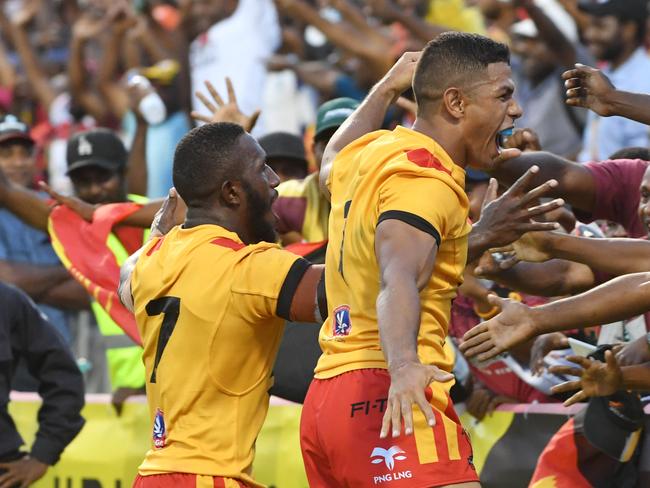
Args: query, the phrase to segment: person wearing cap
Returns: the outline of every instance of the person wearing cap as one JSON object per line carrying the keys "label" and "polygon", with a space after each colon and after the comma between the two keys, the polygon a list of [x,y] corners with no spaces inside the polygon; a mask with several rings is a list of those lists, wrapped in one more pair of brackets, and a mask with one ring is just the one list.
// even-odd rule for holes
{"label": "person wearing cap", "polygon": [[[100,128],[76,134],[69,139],[67,149],[68,175],[71,179],[76,196],[82,201],[93,206],[103,205],[102,218],[93,217],[91,223],[86,224],[81,217],[66,215],[59,206],[53,210],[38,198],[37,194],[0,179],[0,204],[36,228],[48,230],[58,256],[67,268],[84,286],[91,297],[91,307],[105,342],[110,381],[114,392],[114,404],[119,405],[128,395],[144,391],[144,367],[142,363],[142,348],[123,329],[116,321],[115,309],[118,305],[94,290],[103,289],[116,290],[119,279],[119,267],[129,255],[141,246],[148,234],[142,229],[127,226],[113,227],[130,213],[137,212],[146,201],[144,197],[128,194],[126,174],[128,153],[116,133],[108,129]],[[83,264],[89,262],[103,262],[101,267],[93,266],[90,270]],[[124,202],[125,206],[105,205]],[[114,287],[104,283],[115,283]]]}
{"label": "person wearing cap", "polygon": [[358,106],[359,102],[350,98],[338,98],[324,103],[318,108],[313,148],[317,171],[302,180],[294,180],[283,183],[277,188],[279,197],[274,204],[273,209],[279,219],[278,230],[284,245],[302,241],[309,242],[319,242],[327,240],[330,205],[328,201],[319,190],[319,172],[324,151],[329,141],[337,129]]}
{"label": "person wearing cap", "polygon": [[[588,24],[582,35],[593,56],[601,63],[606,63],[603,72],[618,90],[637,93],[650,93],[650,57],[644,46],[648,9],[646,0],[581,0],[578,7],[588,15]],[[605,117],[589,112],[586,129],[583,136],[583,148],[578,157],[579,162],[604,160],[610,154],[627,147],[647,147],[650,143],[650,132],[646,126],[637,122],[619,117]]]}
{"label": "person wearing cap", "polygon": [[308,174],[308,166],[303,139],[293,134],[282,132],[276,132],[265,135],[258,140],[259,144],[263,148],[267,155],[267,163],[276,173],[280,179],[281,183],[290,180],[303,180]]}
{"label": "person wearing cap", "polygon": [[592,60],[585,48],[579,45],[577,28],[573,19],[556,0],[523,0],[519,2],[529,17],[513,24],[510,30],[513,52],[517,54],[519,62],[514,70],[517,88],[515,96],[522,107],[523,114],[518,123],[521,127],[532,128],[539,136],[541,146],[550,152],[573,159],[581,149],[582,144],[581,139],[586,117],[584,110],[567,106],[564,102],[564,88],[561,73],[578,62],[590,64]]}
{"label": "person wearing cap", "polygon": [[[0,208],[0,281],[19,287],[31,297],[67,342],[72,340],[69,323],[72,318],[72,310],[84,309],[88,307],[88,297],[84,290],[69,274],[61,264],[51,245],[47,234],[26,224],[8,210]],[[34,142],[30,135],[28,126],[11,114],[0,118],[0,170],[12,184],[22,188],[34,188],[36,172],[34,153]]]}

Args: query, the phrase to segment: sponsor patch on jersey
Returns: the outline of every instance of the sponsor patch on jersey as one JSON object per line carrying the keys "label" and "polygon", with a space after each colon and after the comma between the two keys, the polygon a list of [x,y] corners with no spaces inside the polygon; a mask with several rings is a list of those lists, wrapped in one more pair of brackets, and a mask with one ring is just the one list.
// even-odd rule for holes
{"label": "sponsor patch on jersey", "polygon": [[333,333],[334,336],[348,336],[351,330],[350,311],[350,307],[347,305],[343,305],[338,307],[334,310]]}
{"label": "sponsor patch on jersey", "polygon": [[166,441],[166,429],[163,412],[159,409],[157,409],[153,424],[153,443],[155,448],[158,449],[165,447]]}

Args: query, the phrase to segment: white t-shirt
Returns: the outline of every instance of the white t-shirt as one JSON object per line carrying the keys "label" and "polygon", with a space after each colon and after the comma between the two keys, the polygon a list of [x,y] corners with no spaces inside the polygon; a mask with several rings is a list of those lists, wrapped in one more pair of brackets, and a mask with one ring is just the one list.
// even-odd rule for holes
{"label": "white t-shirt", "polygon": [[[196,96],[196,91],[208,94],[203,83],[209,79],[223,99],[227,100],[225,77],[231,77],[241,111],[248,115],[262,108],[266,74],[266,60],[280,45],[281,33],[276,10],[272,0],[239,0],[238,6],[232,15],[214,25],[206,32],[200,35],[191,43],[189,56],[191,73],[193,109],[207,115],[207,110]],[[254,134],[263,133],[263,113],[255,129]]]}

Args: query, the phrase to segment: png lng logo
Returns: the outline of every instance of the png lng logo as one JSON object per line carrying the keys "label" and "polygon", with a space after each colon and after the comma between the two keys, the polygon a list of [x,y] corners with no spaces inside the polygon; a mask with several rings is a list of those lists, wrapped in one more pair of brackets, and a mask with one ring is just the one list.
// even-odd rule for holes
{"label": "png lng logo", "polygon": [[384,461],[388,469],[392,471],[395,463],[393,462],[396,460],[404,460],[407,456],[401,455],[405,452],[397,446],[393,446],[387,450],[382,448],[376,447],[373,451],[371,455],[371,462],[374,464],[378,464]]}
{"label": "png lng logo", "polygon": [[378,447],[374,448],[370,457],[372,464],[379,464],[384,463],[391,472],[373,477],[374,484],[379,484],[390,481],[394,481],[402,479],[408,479],[412,478],[412,473],[410,470],[402,471],[393,471],[395,465],[395,461],[401,461],[407,458],[404,451],[397,446],[391,446],[388,450]]}

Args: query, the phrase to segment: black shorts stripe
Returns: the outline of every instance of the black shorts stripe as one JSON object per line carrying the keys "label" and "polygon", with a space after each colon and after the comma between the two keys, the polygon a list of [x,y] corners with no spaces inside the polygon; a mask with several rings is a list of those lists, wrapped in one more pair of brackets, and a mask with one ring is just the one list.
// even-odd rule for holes
{"label": "black shorts stripe", "polygon": [[303,276],[312,264],[302,258],[298,258],[292,265],[286,277],[279,294],[276,311],[276,315],[286,320],[290,320],[290,314],[292,301],[299,284]]}
{"label": "black shorts stripe", "polygon": [[415,214],[405,211],[391,210],[382,213],[378,219],[377,225],[386,220],[399,220],[408,224],[432,236],[436,241],[438,247],[440,246],[441,240],[440,234],[433,225],[421,217]]}

